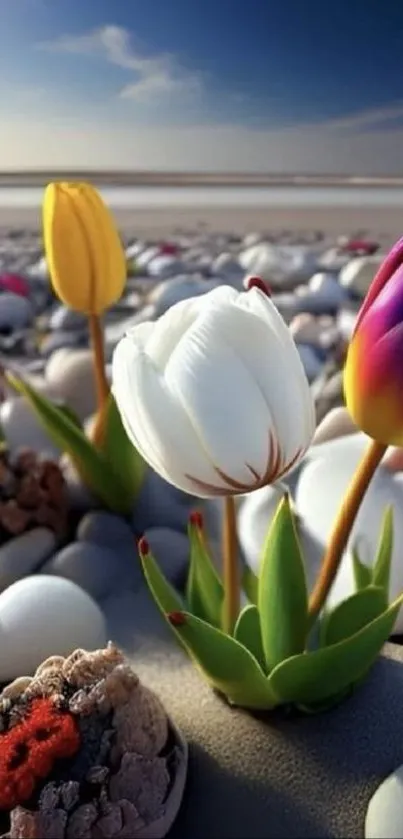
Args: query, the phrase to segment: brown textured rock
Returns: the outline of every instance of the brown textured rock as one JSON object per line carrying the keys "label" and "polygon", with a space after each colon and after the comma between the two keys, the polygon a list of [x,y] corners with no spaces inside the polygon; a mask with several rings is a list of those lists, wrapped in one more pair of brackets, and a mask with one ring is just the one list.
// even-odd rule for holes
{"label": "brown textured rock", "polygon": [[35,452],[29,449],[21,450],[14,460],[10,459],[6,451],[0,452],[0,544],[12,536],[17,536],[38,525],[45,526],[62,536],[67,528],[68,508],[68,501],[64,478],[61,470],[57,463],[50,460],[41,460]]}
{"label": "brown textured rock", "polygon": [[142,684],[119,649],[111,643],[104,649],[89,653],[78,649],[67,658],[53,656],[42,663],[32,679],[21,678],[10,684],[0,696],[0,729],[6,732],[26,719],[33,700],[44,696],[74,716],[79,734],[79,749],[59,767],[55,764],[49,777],[34,775],[36,784],[30,802],[20,798],[10,815],[10,829],[3,839],[103,839],[162,839],[175,817],[183,795],[187,763],[187,749],[179,734],[169,721],[160,700]]}

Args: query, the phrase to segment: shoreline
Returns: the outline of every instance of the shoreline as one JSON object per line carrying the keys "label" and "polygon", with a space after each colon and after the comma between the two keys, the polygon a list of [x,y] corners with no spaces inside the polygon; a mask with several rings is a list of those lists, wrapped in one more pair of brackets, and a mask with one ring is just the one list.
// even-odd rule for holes
{"label": "shoreline", "polygon": [[[403,218],[396,208],[390,207],[286,207],[201,207],[187,207],[146,208],[112,207],[113,214],[120,229],[126,234],[131,234],[137,238],[149,238],[171,235],[177,232],[190,230],[208,233],[228,232],[238,235],[254,232],[277,234],[288,232],[295,235],[304,235],[320,231],[325,238],[334,238],[342,234],[350,235],[359,233],[374,238],[386,248],[391,246],[403,233]],[[41,211],[39,207],[6,207],[0,205],[0,226],[1,230],[20,229],[39,231],[41,227]]]}
{"label": "shoreline", "polygon": [[254,188],[287,187],[315,188],[344,188],[348,187],[373,188],[378,187],[395,189],[403,186],[403,176],[335,175],[327,174],[319,175],[287,174],[227,172],[189,172],[86,170],[38,170],[24,172],[0,171],[0,188],[18,188],[43,187],[51,181],[87,181],[102,187],[174,187],[178,188],[189,187],[219,187]]}

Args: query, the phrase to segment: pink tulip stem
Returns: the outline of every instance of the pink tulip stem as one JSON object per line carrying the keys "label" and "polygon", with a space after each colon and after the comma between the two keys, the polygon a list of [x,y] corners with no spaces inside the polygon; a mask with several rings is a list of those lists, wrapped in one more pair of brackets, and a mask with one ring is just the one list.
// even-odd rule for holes
{"label": "pink tulip stem", "polygon": [[101,442],[103,431],[104,419],[104,411],[106,407],[110,392],[109,386],[105,371],[105,361],[103,335],[99,316],[95,314],[90,314],[88,319],[89,323],[90,337],[93,354],[94,370],[97,398],[97,416],[92,433],[93,442],[96,444]]}
{"label": "pink tulip stem", "polygon": [[238,546],[235,502],[233,496],[229,496],[224,499],[224,510],[222,540],[223,572],[224,597],[222,617],[222,625],[223,631],[230,635],[233,633],[234,627],[239,614],[240,606],[240,576],[238,562]]}
{"label": "pink tulip stem", "polygon": [[371,480],[387,449],[387,446],[376,441],[371,441],[358,466],[343,500],[330,536],[327,548],[324,554],[320,570],[310,598],[309,607],[309,614],[312,623],[320,612],[325,603],[340,566],[341,560],[357,515],[362,502]]}

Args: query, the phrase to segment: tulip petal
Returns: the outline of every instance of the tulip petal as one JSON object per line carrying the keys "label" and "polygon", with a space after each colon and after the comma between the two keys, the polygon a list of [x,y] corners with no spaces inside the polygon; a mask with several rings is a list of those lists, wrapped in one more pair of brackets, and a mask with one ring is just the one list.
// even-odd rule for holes
{"label": "tulip petal", "polygon": [[[191,474],[207,485],[220,485],[221,481],[210,463],[182,406],[168,388],[162,376],[146,353],[140,351],[130,337],[121,339],[115,350],[112,363],[113,391],[126,432],[133,443],[152,468],[169,482],[188,493],[204,497],[198,486],[185,476]],[[222,493],[228,492],[228,487],[223,485]],[[216,494],[206,492],[205,497]]]}
{"label": "tulip petal", "polygon": [[[299,426],[303,440],[307,441],[304,447],[311,441],[316,425],[315,407],[303,365],[297,348],[288,327],[270,298],[263,294],[256,287],[246,293],[238,296],[237,305],[243,310],[251,311],[269,326],[270,333],[274,333],[279,343],[284,349],[283,360],[288,359],[293,375],[290,373],[288,393],[292,396],[292,408],[288,403],[283,412],[293,418],[298,414]],[[282,420],[280,428],[285,428]],[[283,365],[278,364],[280,371]],[[284,367],[281,374],[285,374]]]}
{"label": "tulip petal", "polygon": [[395,272],[379,293],[372,305],[361,320],[360,334],[365,335],[371,344],[378,338],[383,336],[396,326],[403,322],[403,263]]}
{"label": "tulip petal", "polygon": [[[309,387],[299,355],[288,329],[272,302],[260,292],[251,290],[240,298],[250,297],[251,302],[245,307],[242,300],[232,311],[232,325],[228,330],[228,319],[222,322],[219,334],[237,353],[259,386],[271,413],[282,458],[283,467],[294,462],[296,454],[302,454],[310,444],[315,428],[314,408]],[[253,334],[253,342],[248,338]]]}
{"label": "tulip petal", "polygon": [[403,237],[401,237],[388,254],[377,272],[371,284],[359,313],[354,327],[353,338],[356,333],[364,317],[386,284],[395,272],[403,263]]}
{"label": "tulip petal", "polygon": [[85,235],[82,227],[77,220],[74,209],[71,195],[58,184],[50,184],[45,191],[43,206],[43,226],[44,246],[53,287],[60,300],[66,305],[79,311],[89,311],[89,289],[92,273],[92,269]]}
{"label": "tulip petal", "polygon": [[347,407],[357,426],[374,439],[387,445],[403,446],[403,370],[401,362],[403,355],[403,324],[399,324],[378,341],[371,343],[365,333],[358,332],[350,345],[344,375],[344,385]]}
{"label": "tulip petal", "polygon": [[94,280],[92,292],[91,311],[95,313],[101,312],[121,297],[126,279],[126,259],[117,228],[112,214],[104,202],[97,190],[88,184],[76,184],[72,189],[80,213],[85,215],[84,224],[88,239],[88,244],[93,264]]}
{"label": "tulip petal", "polygon": [[221,286],[207,293],[180,301],[171,307],[155,322],[154,329],[146,346],[146,352],[153,360],[158,368],[163,370],[168,362],[170,356],[181,338],[202,311],[213,301],[219,301],[226,304],[234,302],[238,296],[235,290],[227,286]]}
{"label": "tulip petal", "polygon": [[172,354],[165,370],[165,379],[170,390],[182,404],[195,430],[203,448],[215,467],[230,477],[231,481],[239,483],[245,491],[264,476],[265,468],[270,458],[269,435],[273,428],[270,412],[256,382],[234,351],[219,338],[221,328],[226,318],[231,326],[232,308],[216,308],[209,305],[181,340]]}

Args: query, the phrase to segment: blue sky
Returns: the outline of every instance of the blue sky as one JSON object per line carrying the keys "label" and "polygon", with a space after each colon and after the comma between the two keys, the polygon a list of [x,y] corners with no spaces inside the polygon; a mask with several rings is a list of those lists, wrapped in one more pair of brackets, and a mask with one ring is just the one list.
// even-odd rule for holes
{"label": "blue sky", "polygon": [[402,60],[403,3],[396,0],[251,0],[43,0],[0,0],[0,168],[47,166],[92,166],[180,169],[241,169],[273,171],[400,172],[403,166],[403,83]]}

